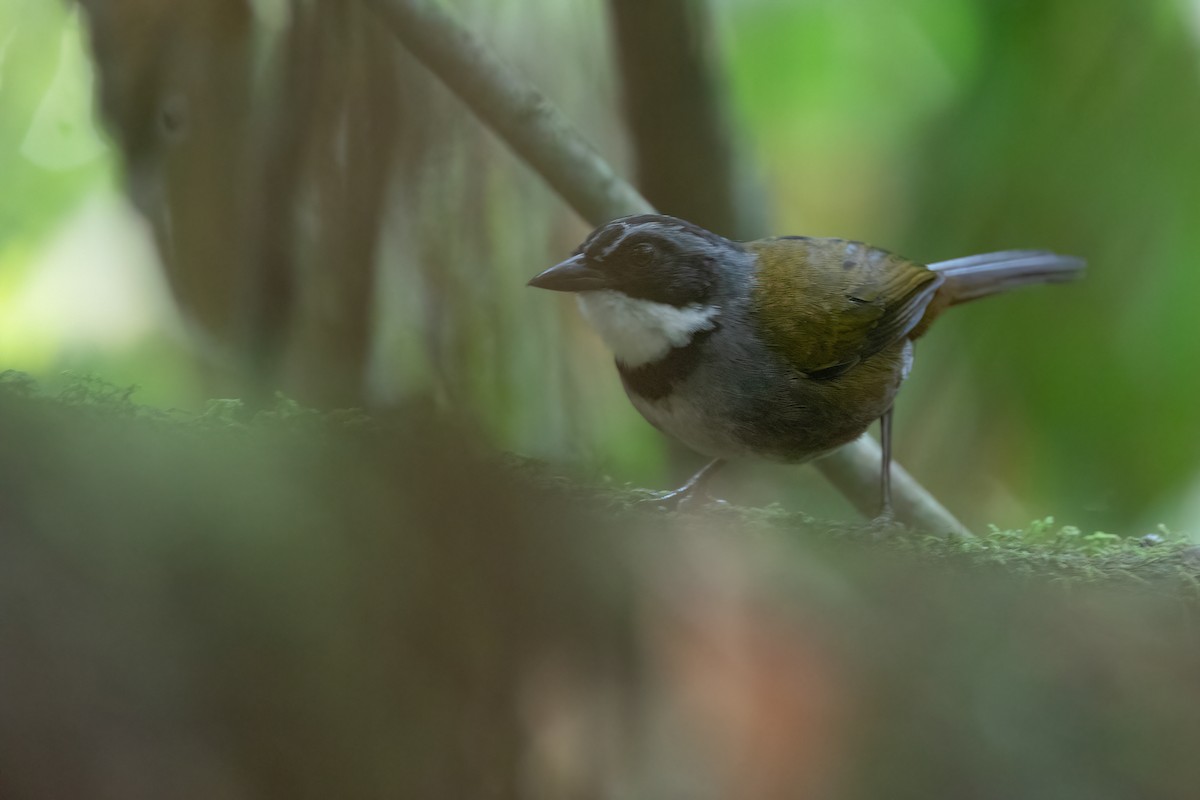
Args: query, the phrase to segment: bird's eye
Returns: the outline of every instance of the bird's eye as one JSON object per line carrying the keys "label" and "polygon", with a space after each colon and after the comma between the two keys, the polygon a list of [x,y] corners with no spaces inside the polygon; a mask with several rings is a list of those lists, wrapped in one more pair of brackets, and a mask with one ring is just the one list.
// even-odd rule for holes
{"label": "bird's eye", "polygon": [[651,244],[643,242],[636,245],[630,250],[630,260],[635,264],[640,266],[648,264],[653,259],[655,252],[655,248]]}

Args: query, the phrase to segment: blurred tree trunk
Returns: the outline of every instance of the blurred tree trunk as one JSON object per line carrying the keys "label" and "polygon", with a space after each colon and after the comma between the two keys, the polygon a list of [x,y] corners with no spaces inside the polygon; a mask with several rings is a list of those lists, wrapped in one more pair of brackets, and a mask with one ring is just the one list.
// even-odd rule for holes
{"label": "blurred tree trunk", "polygon": [[720,77],[725,73],[714,30],[712,7],[706,0],[610,0],[609,7],[627,121],[633,144],[637,186],[656,208],[734,238],[755,238],[765,234],[761,200],[748,201],[754,193],[748,190],[748,173],[735,145],[735,126],[730,117],[727,92]]}
{"label": "blurred tree trunk", "polygon": [[[311,174],[310,197],[315,213],[307,222],[314,230],[311,256],[303,266],[307,300],[305,326],[295,336],[290,385],[295,386],[309,402],[324,407],[363,405],[367,365],[373,342],[376,255],[397,152],[397,140],[402,134],[394,43],[374,26],[357,3],[318,6],[319,46],[323,67],[313,76],[325,111],[314,120],[307,170]],[[307,68],[300,57],[288,61],[289,72]],[[306,198],[293,198],[298,205]]]}
{"label": "blurred tree trunk", "polygon": [[102,113],[123,156],[129,196],[151,225],[173,297],[190,326],[210,378],[208,392],[263,398],[279,388],[320,406],[361,405],[372,338],[376,247],[399,138],[395,46],[372,26],[357,4],[288,4],[286,19],[271,20],[242,0],[171,6],[142,0],[78,0],[88,15]]}
{"label": "blurred tree trunk", "polygon": [[[87,13],[97,80],[99,108],[123,158],[126,188],[132,202],[150,223],[168,284],[183,315],[207,343],[226,343],[236,327],[236,281],[252,264],[244,242],[251,227],[253,154],[246,146],[252,129],[253,18],[245,3],[238,0],[176,5],[143,0],[78,0]],[[202,347],[214,354],[220,347]]]}

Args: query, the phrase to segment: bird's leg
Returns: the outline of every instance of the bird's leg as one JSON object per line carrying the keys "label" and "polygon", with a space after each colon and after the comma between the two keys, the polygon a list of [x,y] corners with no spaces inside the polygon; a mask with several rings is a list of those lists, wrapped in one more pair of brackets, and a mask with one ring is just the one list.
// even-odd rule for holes
{"label": "bird's leg", "polygon": [[881,504],[880,511],[873,524],[882,527],[887,527],[894,524],[894,514],[891,495],[891,454],[892,432],[892,406],[880,418],[880,433],[882,452],[881,475]]}
{"label": "bird's leg", "polygon": [[673,507],[677,509],[682,509],[694,503],[697,496],[702,493],[708,482],[717,471],[726,463],[724,459],[717,458],[707,464],[689,478],[683,485],[676,489],[660,495],[648,501],[657,506]]}

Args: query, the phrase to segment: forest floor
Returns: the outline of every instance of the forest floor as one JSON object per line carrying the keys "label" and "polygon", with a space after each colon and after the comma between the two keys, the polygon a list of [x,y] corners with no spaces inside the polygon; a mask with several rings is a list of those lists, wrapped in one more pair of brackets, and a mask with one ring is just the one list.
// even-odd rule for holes
{"label": "forest floor", "polygon": [[[626,521],[641,528],[684,527],[695,522],[777,540],[837,545],[915,557],[922,561],[1048,580],[1070,586],[1108,584],[1200,600],[1200,547],[1183,534],[1164,529],[1138,538],[1086,531],[1045,518],[1020,529],[1004,530],[995,527],[975,537],[947,537],[898,527],[883,531],[870,525],[820,519],[776,507],[758,508],[712,505],[685,512],[655,508],[651,492],[633,487],[592,483],[562,474],[555,466],[517,456],[490,454],[495,466],[535,491],[556,498],[577,511],[618,525]],[[58,391],[47,391],[28,375],[11,371],[0,374],[0,400],[15,401],[50,420],[68,420],[72,428],[117,420],[144,429],[185,432],[190,441],[209,432],[218,439],[233,432],[240,438],[268,432],[272,448],[288,437],[355,435],[377,423],[357,409],[321,413],[279,396],[272,408],[252,414],[239,400],[212,400],[202,414],[160,409],[135,403],[135,389],[114,386],[92,376],[73,377]]]}
{"label": "forest floor", "polygon": [[687,523],[688,519],[717,523],[752,534],[788,539],[806,539],[917,557],[923,561],[1049,580],[1066,585],[1114,585],[1180,595],[1200,601],[1200,547],[1184,533],[1161,527],[1155,532],[1132,538],[1104,532],[1086,532],[1074,526],[1057,524],[1053,516],[1034,521],[1024,528],[1004,529],[994,526],[973,537],[939,535],[900,526],[882,530],[872,524],[823,519],[773,506],[754,508],[719,503],[684,511],[669,510],[654,505],[654,492],[632,486],[591,485],[557,474],[552,466],[530,461],[518,461],[520,467],[539,483],[613,515],[641,522]]}

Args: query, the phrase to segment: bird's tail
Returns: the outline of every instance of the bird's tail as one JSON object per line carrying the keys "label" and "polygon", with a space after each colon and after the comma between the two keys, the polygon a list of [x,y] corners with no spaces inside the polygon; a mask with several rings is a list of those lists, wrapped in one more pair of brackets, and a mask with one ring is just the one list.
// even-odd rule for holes
{"label": "bird's tail", "polygon": [[953,305],[1028,285],[1065,282],[1080,278],[1085,267],[1085,260],[1076,257],[1059,255],[1048,251],[1016,250],[976,255],[930,264],[929,268],[944,276],[945,281],[937,292],[941,307]]}

